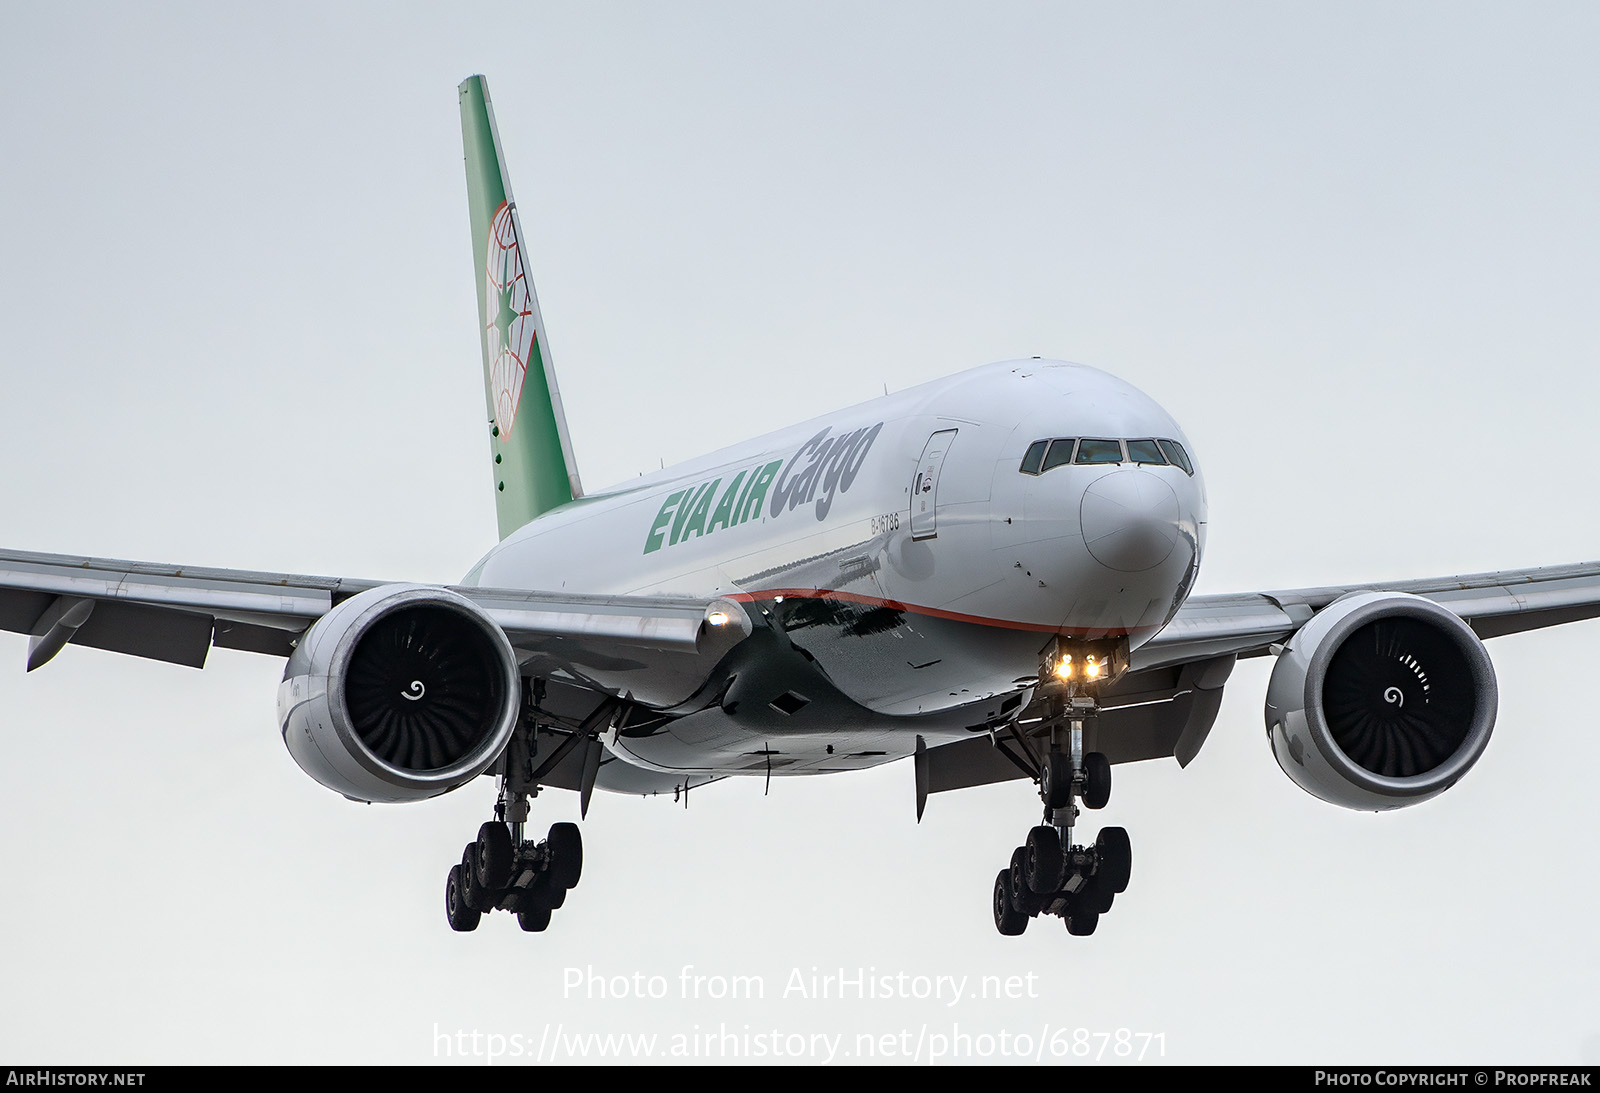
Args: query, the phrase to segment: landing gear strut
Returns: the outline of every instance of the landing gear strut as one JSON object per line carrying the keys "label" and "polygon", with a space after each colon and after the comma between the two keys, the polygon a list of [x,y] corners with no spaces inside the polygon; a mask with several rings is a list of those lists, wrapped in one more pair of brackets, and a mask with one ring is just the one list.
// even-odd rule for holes
{"label": "landing gear strut", "polygon": [[1069,933],[1080,937],[1094,933],[1100,916],[1110,910],[1115,896],[1127,889],[1131,868],[1131,847],[1125,828],[1105,827],[1090,846],[1073,844],[1073,829],[1080,815],[1079,805],[1098,810],[1109,802],[1112,768],[1104,753],[1084,752],[1084,729],[1099,711],[1093,696],[1073,695],[1051,702],[1046,726],[1048,750],[1038,757],[1039,793],[1044,806],[1042,823],[1030,831],[1023,845],[1014,850],[1009,868],[997,874],[993,896],[994,921],[1001,935],[1015,936],[1024,932],[1030,918],[1045,914],[1062,918]]}

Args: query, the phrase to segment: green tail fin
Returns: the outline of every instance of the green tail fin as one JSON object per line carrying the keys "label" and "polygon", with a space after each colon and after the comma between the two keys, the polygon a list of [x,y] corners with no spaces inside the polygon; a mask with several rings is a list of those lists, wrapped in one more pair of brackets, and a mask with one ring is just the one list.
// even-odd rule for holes
{"label": "green tail fin", "polygon": [[460,84],[459,93],[479,306],[479,330],[484,366],[499,532],[502,539],[540,514],[583,495],[534,287],[525,264],[522,232],[503,159],[486,81],[475,75]]}

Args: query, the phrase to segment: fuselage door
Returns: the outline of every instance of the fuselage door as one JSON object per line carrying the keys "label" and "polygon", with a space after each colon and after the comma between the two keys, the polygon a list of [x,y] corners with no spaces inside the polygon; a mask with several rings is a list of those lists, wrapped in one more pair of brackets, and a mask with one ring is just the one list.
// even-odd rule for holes
{"label": "fuselage door", "polygon": [[918,464],[911,489],[910,525],[914,541],[936,537],[937,485],[941,467],[958,431],[950,429],[936,432],[929,438]]}

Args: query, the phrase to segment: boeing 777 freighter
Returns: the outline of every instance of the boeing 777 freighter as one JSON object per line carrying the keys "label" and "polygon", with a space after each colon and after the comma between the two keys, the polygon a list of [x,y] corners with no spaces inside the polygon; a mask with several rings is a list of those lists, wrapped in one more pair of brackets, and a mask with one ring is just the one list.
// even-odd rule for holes
{"label": "boeing 777 freighter", "polygon": [[582,839],[572,823],[529,834],[530,802],[543,787],[625,793],[681,795],[720,778],[830,774],[910,759],[919,817],[929,794],[1016,778],[1037,783],[1041,815],[994,879],[995,926],[1016,935],[1036,916],[1058,915],[1073,934],[1090,934],[1131,878],[1131,841],[1117,826],[1081,835],[1082,812],[1106,805],[1116,764],[1170,756],[1186,766],[1203,746],[1237,658],[1276,655],[1264,712],[1276,761],[1306,791],[1348,809],[1385,810],[1422,802],[1453,786],[1484,752],[1497,714],[1496,677],[1481,639],[1600,615],[1600,563],[1396,583],[1191,597],[1207,537],[1206,489],[1187,434],[1155,401],[1116,377],[1082,365],[1038,358],[994,363],[804,422],[612,488],[588,493],[580,482],[485,82],[473,76],[459,87],[487,402],[486,429],[501,539],[456,587],[220,570],[0,551],[0,628],[29,635],[29,671],[73,643],[200,667],[213,645],[287,658],[277,702],[284,741],[296,762],[321,784],[358,802],[422,801],[491,775],[499,785],[493,812],[446,877],[446,913],[454,930],[474,930],[484,913],[505,909],[528,931],[543,931],[582,873]]}

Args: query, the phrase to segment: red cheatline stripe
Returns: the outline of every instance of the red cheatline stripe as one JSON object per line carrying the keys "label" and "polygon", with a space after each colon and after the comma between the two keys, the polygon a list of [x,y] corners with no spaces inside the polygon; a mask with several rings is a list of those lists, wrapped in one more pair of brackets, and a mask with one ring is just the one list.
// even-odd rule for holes
{"label": "red cheatline stripe", "polygon": [[1060,634],[1122,636],[1130,632],[1125,628],[1107,628],[1063,627],[978,616],[841,591],[798,588],[783,588],[729,594],[728,598],[741,602],[771,600],[779,596],[787,598],[829,599],[869,606],[880,607],[932,617],[978,625],[1041,633]]}

